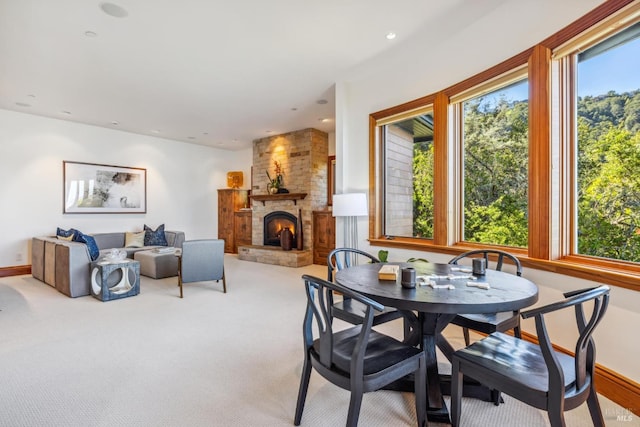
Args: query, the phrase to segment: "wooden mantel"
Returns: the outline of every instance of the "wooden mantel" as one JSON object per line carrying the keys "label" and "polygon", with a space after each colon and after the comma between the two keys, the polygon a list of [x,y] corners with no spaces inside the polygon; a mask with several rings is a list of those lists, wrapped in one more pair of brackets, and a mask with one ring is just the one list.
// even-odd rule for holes
{"label": "wooden mantel", "polygon": [[297,200],[304,199],[307,195],[307,193],[282,193],[278,194],[258,195],[250,195],[249,197],[251,200],[260,201],[262,202],[264,207],[266,201],[273,201],[292,200],[294,201],[294,205],[297,204]]}

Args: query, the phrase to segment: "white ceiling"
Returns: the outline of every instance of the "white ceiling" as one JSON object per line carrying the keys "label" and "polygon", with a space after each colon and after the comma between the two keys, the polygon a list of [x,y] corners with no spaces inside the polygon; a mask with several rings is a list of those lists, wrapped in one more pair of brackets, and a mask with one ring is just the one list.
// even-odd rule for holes
{"label": "white ceiling", "polygon": [[[111,2],[126,10],[128,16],[119,18],[105,14],[98,0],[0,0],[0,108],[232,150],[249,148],[253,139],[310,127],[329,132],[334,130],[334,83],[360,64],[407,40],[430,22],[470,5],[474,0],[323,0],[115,0]],[[390,30],[398,34],[394,41],[384,37]]]}

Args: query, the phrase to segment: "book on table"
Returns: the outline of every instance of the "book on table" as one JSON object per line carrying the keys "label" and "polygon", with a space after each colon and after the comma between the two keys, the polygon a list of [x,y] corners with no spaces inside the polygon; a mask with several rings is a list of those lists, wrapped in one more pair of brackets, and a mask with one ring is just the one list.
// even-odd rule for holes
{"label": "book on table", "polygon": [[381,280],[397,280],[398,277],[399,267],[398,265],[392,265],[386,264],[381,267],[378,273],[378,278]]}

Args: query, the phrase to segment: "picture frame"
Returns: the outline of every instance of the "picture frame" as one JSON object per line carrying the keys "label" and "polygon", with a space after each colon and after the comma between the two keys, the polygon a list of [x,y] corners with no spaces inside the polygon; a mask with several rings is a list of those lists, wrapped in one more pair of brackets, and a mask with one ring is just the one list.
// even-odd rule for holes
{"label": "picture frame", "polygon": [[128,167],[69,161],[63,161],[63,214],[113,214],[146,213],[146,168]]}

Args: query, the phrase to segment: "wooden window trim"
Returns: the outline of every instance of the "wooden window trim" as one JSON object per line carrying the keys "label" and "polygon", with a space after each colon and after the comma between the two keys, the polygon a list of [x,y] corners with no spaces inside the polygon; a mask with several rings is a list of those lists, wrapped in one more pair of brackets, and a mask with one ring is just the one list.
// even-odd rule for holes
{"label": "wooden window trim", "polygon": [[[532,268],[609,284],[633,290],[640,291],[640,264],[567,254],[571,254],[570,227],[570,211],[566,199],[572,182],[566,144],[558,142],[557,138],[565,139],[566,135],[555,135],[566,129],[567,117],[552,118],[550,109],[560,101],[552,99],[551,76],[558,72],[551,60],[551,51],[568,42],[632,3],[635,0],[609,0],[537,45],[499,64],[434,94],[428,95],[403,104],[372,113],[369,120],[370,150],[370,202],[369,241],[373,245],[456,255],[477,246],[469,243],[455,243],[450,225],[452,220],[447,214],[452,203],[451,196],[457,184],[452,178],[455,165],[448,134],[454,132],[448,119],[451,111],[449,99],[526,64],[528,68],[530,93],[530,156],[531,166],[529,176],[531,217],[541,218],[529,223],[529,249],[506,248],[521,258],[524,265]],[[434,153],[435,157],[434,184],[439,190],[434,197],[434,239],[395,237],[388,239],[381,235],[379,192],[380,148],[377,122],[395,115],[401,116],[409,111],[423,108],[432,103],[434,110]],[[552,163],[559,160],[559,172],[553,172]],[[559,152],[554,152],[554,147],[560,147]]]}

